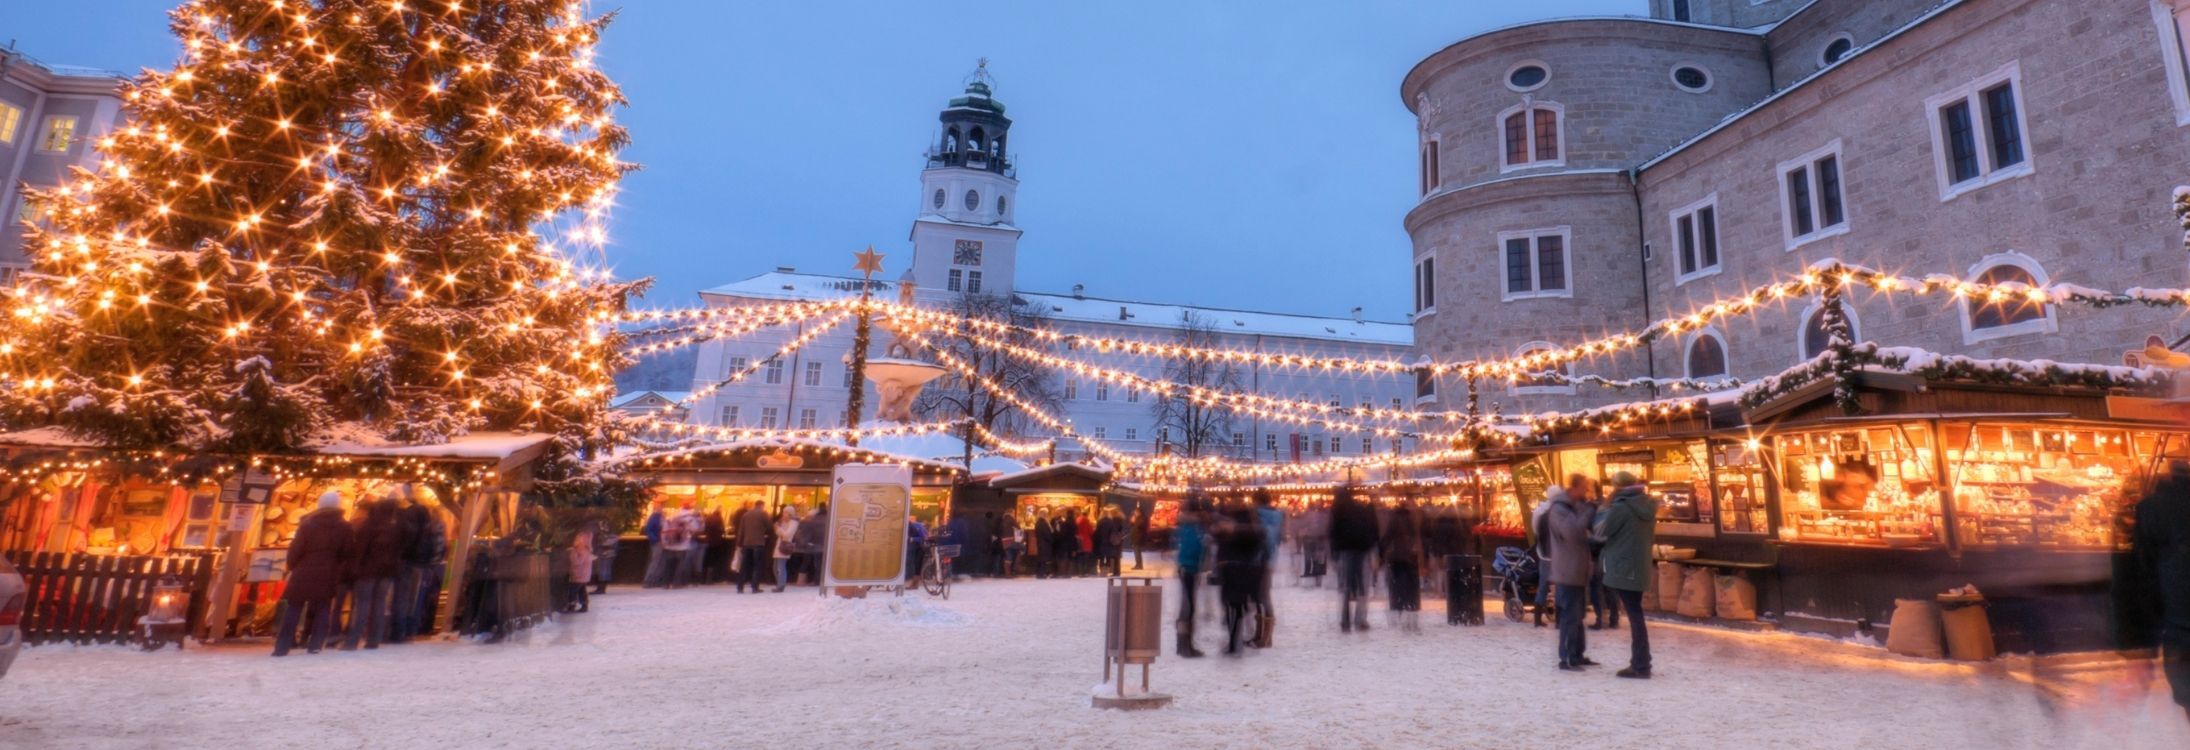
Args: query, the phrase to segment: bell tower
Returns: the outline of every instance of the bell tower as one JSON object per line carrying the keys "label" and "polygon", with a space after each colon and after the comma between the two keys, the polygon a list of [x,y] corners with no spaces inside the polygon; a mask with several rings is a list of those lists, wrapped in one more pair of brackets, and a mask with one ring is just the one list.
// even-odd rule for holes
{"label": "bell tower", "polygon": [[1007,142],[1011,121],[1005,114],[1005,106],[993,98],[993,82],[982,58],[960,97],[952,98],[940,114],[938,137],[928,150],[921,178],[921,199],[910,237],[914,246],[913,274],[919,287],[933,294],[1008,294],[1013,288],[1017,241],[1022,232],[1014,225],[1017,179]]}

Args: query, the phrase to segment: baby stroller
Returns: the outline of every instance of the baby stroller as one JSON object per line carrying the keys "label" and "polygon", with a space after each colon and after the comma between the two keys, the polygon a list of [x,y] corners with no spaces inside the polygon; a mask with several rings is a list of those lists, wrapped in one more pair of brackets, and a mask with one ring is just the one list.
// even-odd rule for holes
{"label": "baby stroller", "polygon": [[1533,552],[1519,547],[1503,546],[1496,548],[1492,565],[1494,571],[1500,575],[1499,591],[1504,601],[1504,613],[1510,621],[1519,623],[1536,610],[1534,605],[1541,582],[1540,575],[1540,560]]}

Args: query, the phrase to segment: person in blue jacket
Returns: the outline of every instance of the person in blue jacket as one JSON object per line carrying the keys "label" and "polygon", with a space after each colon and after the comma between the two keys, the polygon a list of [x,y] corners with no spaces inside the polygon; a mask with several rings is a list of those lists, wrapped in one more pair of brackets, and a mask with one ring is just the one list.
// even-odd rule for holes
{"label": "person in blue jacket", "polygon": [[663,586],[666,569],[667,556],[662,547],[662,533],[664,521],[664,515],[661,502],[656,501],[642,526],[642,533],[649,543],[649,561],[642,583],[644,588],[658,588]]}
{"label": "person in blue jacket", "polygon": [[1207,510],[1207,500],[1199,495],[1191,495],[1186,500],[1179,514],[1175,532],[1177,569],[1182,584],[1177,623],[1177,653],[1184,658],[1197,658],[1204,655],[1194,645],[1195,604],[1197,596],[1197,585],[1202,576],[1205,550],[1203,515]]}

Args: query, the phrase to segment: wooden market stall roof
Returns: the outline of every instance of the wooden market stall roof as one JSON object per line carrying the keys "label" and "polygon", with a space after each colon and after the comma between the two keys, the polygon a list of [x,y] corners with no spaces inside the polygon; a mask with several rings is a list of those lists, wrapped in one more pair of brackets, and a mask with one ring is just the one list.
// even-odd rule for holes
{"label": "wooden market stall roof", "polygon": [[1108,466],[1081,462],[1064,462],[1030,468],[994,477],[988,481],[990,486],[1005,491],[1027,491],[1054,490],[1091,492],[1100,490],[1110,483],[1115,472]]}

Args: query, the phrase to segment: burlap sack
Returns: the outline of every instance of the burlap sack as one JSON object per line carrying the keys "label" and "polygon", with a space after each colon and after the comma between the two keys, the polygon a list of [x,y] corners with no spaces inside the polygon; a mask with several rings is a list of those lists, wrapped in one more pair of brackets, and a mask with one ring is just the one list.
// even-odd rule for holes
{"label": "burlap sack", "polygon": [[1919,599],[1897,599],[1895,610],[1890,622],[1886,647],[1893,653],[1935,659],[1943,658],[1945,654],[1942,639],[1941,617],[1938,606],[1934,601]]}
{"label": "burlap sack", "polygon": [[1677,608],[1681,590],[1683,566],[1677,562],[1661,561],[1657,564],[1654,586],[1658,592],[1653,609],[1660,611],[1672,611]]}
{"label": "burlap sack", "polygon": [[1642,593],[1640,606],[1646,611],[1658,609],[1658,588],[1656,576],[1652,575],[1646,582],[1646,588]]}
{"label": "burlap sack", "polygon": [[1713,617],[1716,596],[1714,576],[1708,568],[1696,567],[1684,571],[1677,613],[1685,617],[1704,618]]}
{"label": "burlap sack", "polygon": [[1717,617],[1729,620],[1756,620],[1756,600],[1757,594],[1755,586],[1743,576],[1731,574],[1715,576],[1716,601]]}
{"label": "burlap sack", "polygon": [[1943,609],[1941,618],[1948,654],[1952,659],[1966,661],[1986,661],[1996,656],[1996,649],[1986,610],[1984,606],[1962,606]]}

